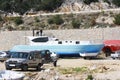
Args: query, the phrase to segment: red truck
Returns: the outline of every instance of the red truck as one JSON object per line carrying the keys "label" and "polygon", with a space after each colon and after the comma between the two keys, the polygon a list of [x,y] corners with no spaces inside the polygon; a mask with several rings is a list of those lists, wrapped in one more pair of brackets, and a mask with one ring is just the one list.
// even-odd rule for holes
{"label": "red truck", "polygon": [[114,53],[119,50],[120,50],[120,40],[105,40],[104,43],[104,48],[102,50],[105,54],[106,52],[106,56],[110,56],[112,54],[110,53]]}

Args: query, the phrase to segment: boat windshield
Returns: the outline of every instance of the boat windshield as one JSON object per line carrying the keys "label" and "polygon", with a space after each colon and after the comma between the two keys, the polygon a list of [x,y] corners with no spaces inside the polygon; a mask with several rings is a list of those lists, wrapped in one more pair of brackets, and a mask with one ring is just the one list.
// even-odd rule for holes
{"label": "boat windshield", "polygon": [[48,37],[38,37],[40,38],[36,38],[31,41],[35,42],[47,42],[48,41]]}
{"label": "boat windshield", "polygon": [[25,58],[25,60],[28,56],[28,53],[24,52],[12,52],[11,55],[12,58]]}

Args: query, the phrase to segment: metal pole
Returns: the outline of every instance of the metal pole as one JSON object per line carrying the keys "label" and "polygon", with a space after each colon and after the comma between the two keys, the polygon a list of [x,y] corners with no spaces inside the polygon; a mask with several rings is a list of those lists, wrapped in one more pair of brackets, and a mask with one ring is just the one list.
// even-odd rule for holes
{"label": "metal pole", "polygon": [[34,37],[34,33],[35,33],[33,28],[33,35]]}

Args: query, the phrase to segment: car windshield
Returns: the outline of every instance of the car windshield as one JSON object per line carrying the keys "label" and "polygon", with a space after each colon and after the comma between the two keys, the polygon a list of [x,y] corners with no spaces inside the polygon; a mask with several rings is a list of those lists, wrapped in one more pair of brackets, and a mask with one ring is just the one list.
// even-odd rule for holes
{"label": "car windshield", "polygon": [[0,56],[5,56],[8,55],[4,52],[0,52]]}
{"label": "car windshield", "polygon": [[12,58],[25,58],[25,60],[28,56],[28,53],[24,52],[12,52],[11,55]]}
{"label": "car windshield", "polygon": [[5,53],[0,52],[0,56],[1,55]]}
{"label": "car windshield", "polygon": [[40,51],[41,56],[44,57],[46,55],[50,55],[51,53],[51,52],[44,50],[42,51]]}
{"label": "car windshield", "polygon": [[5,54],[5,52],[0,52],[0,56],[2,54]]}

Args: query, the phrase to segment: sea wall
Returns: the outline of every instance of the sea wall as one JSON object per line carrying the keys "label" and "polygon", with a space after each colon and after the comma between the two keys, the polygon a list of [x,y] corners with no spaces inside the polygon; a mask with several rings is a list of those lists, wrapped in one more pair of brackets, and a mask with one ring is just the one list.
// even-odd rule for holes
{"label": "sea wall", "polygon": [[[43,35],[54,36],[58,38],[60,40],[89,40],[98,42],[102,42],[103,40],[114,39],[119,39],[120,41],[120,27],[115,27],[117,28],[104,28],[88,29],[77,29],[61,30],[45,30],[43,31]],[[0,50],[10,50],[13,46],[18,45],[24,44],[28,44],[28,38],[27,40],[26,36],[30,36],[33,35],[32,29],[31,31],[0,31]]]}

